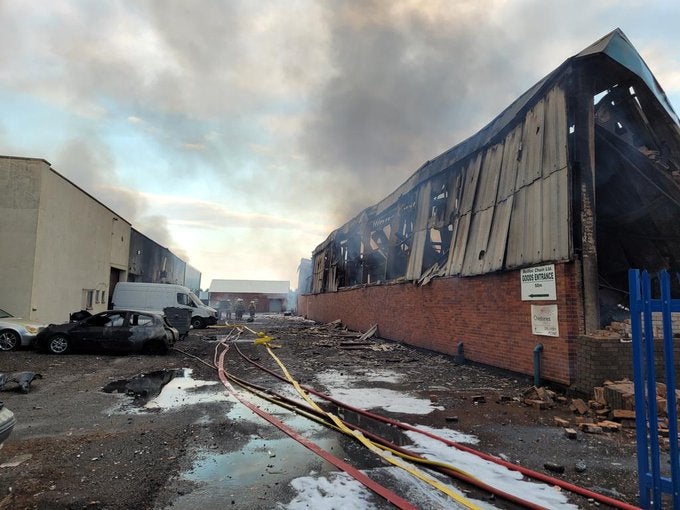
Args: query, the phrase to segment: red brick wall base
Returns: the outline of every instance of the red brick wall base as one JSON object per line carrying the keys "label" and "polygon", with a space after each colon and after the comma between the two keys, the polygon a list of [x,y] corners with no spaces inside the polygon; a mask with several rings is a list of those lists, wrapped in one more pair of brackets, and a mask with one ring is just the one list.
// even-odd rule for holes
{"label": "red brick wall base", "polygon": [[[356,287],[332,293],[299,296],[298,313],[318,322],[328,322],[339,319],[351,329],[362,331],[377,323],[380,337],[448,354],[455,354],[458,342],[463,342],[465,359],[526,374],[533,374],[533,350],[538,343],[543,345],[541,378],[569,385],[573,381],[575,366],[575,343],[579,335],[583,333],[583,314],[580,266],[578,262],[555,264],[557,292],[557,301],[521,301],[520,271],[512,271],[465,278],[453,277],[434,279],[427,285],[421,287],[408,283]],[[531,304],[558,304],[559,337],[538,336],[531,333]]]}

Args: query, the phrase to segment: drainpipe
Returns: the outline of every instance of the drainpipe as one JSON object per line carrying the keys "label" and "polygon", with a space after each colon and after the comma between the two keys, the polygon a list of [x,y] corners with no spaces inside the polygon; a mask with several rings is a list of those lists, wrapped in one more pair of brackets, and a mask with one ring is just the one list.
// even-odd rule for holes
{"label": "drainpipe", "polygon": [[458,365],[461,365],[465,363],[464,351],[463,342],[462,341],[458,342],[457,347],[456,354],[454,358],[454,363]]}
{"label": "drainpipe", "polygon": [[540,357],[543,350],[543,344],[538,344],[534,347],[533,352],[534,378],[534,386],[540,387],[540,376],[541,366]]}

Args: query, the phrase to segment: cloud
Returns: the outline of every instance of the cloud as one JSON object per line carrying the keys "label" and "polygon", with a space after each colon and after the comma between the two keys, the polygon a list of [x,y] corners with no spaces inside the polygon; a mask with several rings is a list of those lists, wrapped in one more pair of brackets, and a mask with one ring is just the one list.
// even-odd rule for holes
{"label": "cloud", "polygon": [[[415,3],[374,0],[367,2],[341,2],[328,9],[325,19],[330,33],[334,76],[317,91],[316,100],[300,140],[301,149],[308,157],[311,164],[330,174],[343,175],[346,182],[341,183],[344,200],[338,203],[338,212],[347,216],[377,201],[400,184],[423,163],[481,127],[513,99],[513,85],[521,81],[523,68],[507,58],[518,44],[493,24],[480,24],[478,20],[497,8],[495,4],[468,2],[454,8],[449,2],[428,4],[428,8],[420,10]],[[495,79],[498,75],[505,77],[502,81]]]}
{"label": "cloud", "polygon": [[303,230],[318,235],[328,232],[332,226],[327,224],[311,223],[288,217],[284,214],[268,214],[264,212],[256,211],[236,210],[227,205],[191,197],[182,197],[145,193],[141,195],[147,202],[152,211],[165,211],[168,217],[172,218],[175,225],[191,226],[202,229],[215,230],[226,228],[239,228],[254,229],[259,231],[272,229],[286,231],[294,231]]}
{"label": "cloud", "polygon": [[[651,16],[647,4],[627,1],[625,7],[613,2],[580,3],[561,6],[524,2],[491,1],[475,2],[366,0],[361,2],[343,1],[325,4],[324,22],[330,35],[329,52],[333,74],[314,91],[312,107],[298,138],[299,148],[313,168],[317,169],[336,185],[333,207],[339,225],[365,207],[375,203],[397,187],[421,165],[479,130],[526,90],[569,57],[627,20]],[[673,87],[677,78],[668,71],[667,80]]]}
{"label": "cloud", "polygon": [[52,166],[59,172],[95,198],[131,223],[133,227],[163,246],[167,247],[177,255],[188,261],[187,251],[176,243],[168,226],[168,216],[149,213],[152,207],[147,196],[140,192],[122,185],[116,175],[114,158],[108,147],[94,135],[70,140],[62,148]]}
{"label": "cloud", "polygon": [[3,118],[2,146],[55,162],[55,168],[135,224],[146,227],[156,241],[169,247],[183,246],[198,269],[275,273],[270,264],[297,266],[296,257],[305,256],[336,227],[392,191],[425,162],[477,131],[521,94],[567,58],[617,26],[623,27],[668,92],[680,91],[676,61],[667,46],[675,35],[678,6],[668,3],[663,12],[640,1],[549,3],[534,1],[363,0],[299,1],[202,0],[199,8],[183,0],[151,0],[100,2],[85,0],[53,0],[39,4],[0,1],[0,29],[6,37],[0,49],[0,89],[4,99],[27,98],[53,121],[31,126],[41,135],[16,137],[16,119]]}

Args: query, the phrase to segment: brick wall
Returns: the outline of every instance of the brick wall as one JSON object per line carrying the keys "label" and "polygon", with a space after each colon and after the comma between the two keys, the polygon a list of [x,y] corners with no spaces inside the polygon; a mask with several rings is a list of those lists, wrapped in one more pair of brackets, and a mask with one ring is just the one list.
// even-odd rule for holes
{"label": "brick wall", "polygon": [[[576,345],[576,376],[572,389],[592,396],[592,387],[601,385],[606,380],[633,379],[633,354],[631,340],[613,335],[607,338],[595,336],[580,336]],[[655,341],[655,374],[657,382],[664,382],[664,358],[662,337],[657,337]],[[680,345],[674,341],[674,356],[675,372],[680,374]]]}
{"label": "brick wall", "polygon": [[[533,374],[533,349],[539,343],[543,344],[541,377],[564,384],[571,384],[576,366],[575,341],[583,332],[583,311],[580,287],[580,266],[578,262],[555,264],[557,293],[557,301],[521,301],[520,271],[512,271],[465,278],[453,277],[435,279],[423,288],[410,283],[368,286],[343,290],[333,293],[299,296],[298,313],[316,321],[327,322],[338,319],[352,329],[365,331],[373,324],[378,324],[379,336],[444,353],[455,354],[458,341],[463,341],[465,357],[470,360],[526,374]],[[559,337],[536,336],[531,333],[531,304],[558,304]]]}
{"label": "brick wall", "polygon": [[604,338],[593,336],[580,336],[576,345],[576,371],[574,383],[572,389],[588,395],[592,395],[592,387],[601,386],[604,380],[620,380],[625,378],[632,379],[633,374],[632,363],[632,345],[629,340],[622,342],[621,338],[615,336]]}

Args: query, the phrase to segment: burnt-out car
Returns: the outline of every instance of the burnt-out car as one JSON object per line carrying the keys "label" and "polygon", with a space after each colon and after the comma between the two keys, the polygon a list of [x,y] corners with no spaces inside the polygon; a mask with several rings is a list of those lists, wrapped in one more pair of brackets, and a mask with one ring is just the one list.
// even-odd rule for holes
{"label": "burnt-out car", "polygon": [[163,316],[152,312],[127,310],[111,310],[96,314],[79,321],[56,325],[52,324],[41,330],[36,339],[36,348],[54,354],[63,354],[73,351],[98,351],[164,353],[179,339],[179,332],[169,324]]}

